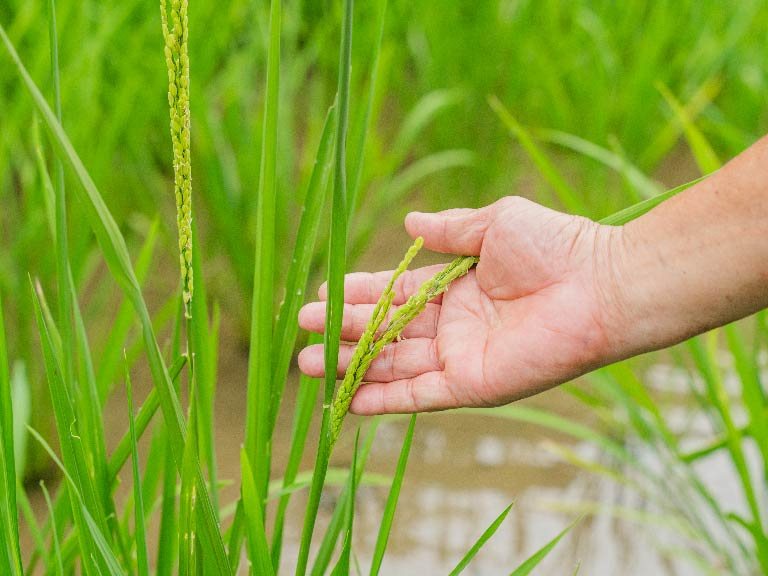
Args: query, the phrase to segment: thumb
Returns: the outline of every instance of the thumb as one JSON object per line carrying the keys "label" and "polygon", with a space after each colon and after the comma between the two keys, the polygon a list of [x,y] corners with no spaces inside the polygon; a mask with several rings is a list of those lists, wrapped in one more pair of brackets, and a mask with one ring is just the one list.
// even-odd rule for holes
{"label": "thumb", "polygon": [[460,208],[434,213],[411,212],[406,216],[405,225],[408,234],[415,238],[421,235],[424,239],[424,246],[431,250],[439,252],[470,256],[479,255],[486,229],[490,221],[489,213],[485,208],[477,209]]}

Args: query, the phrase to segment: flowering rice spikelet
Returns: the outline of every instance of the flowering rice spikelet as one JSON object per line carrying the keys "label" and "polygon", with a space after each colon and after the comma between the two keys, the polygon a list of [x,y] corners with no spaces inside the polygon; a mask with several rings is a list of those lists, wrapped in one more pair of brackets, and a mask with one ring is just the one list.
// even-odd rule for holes
{"label": "flowering rice spikelet", "polygon": [[161,0],[161,19],[165,44],[165,56],[168,75],[168,98],[170,114],[170,128],[173,152],[174,184],[178,226],[181,273],[183,285],[183,297],[186,317],[190,317],[190,304],[193,292],[192,247],[191,222],[192,218],[189,90],[188,23],[187,14],[188,0],[170,0],[170,9],[166,0]]}
{"label": "flowering rice spikelet", "polygon": [[395,311],[383,331],[379,330],[391,308],[394,295],[394,284],[397,279],[407,268],[423,244],[423,240],[420,236],[408,251],[387,285],[377,303],[367,326],[356,347],[342,382],[338,389],[331,408],[331,447],[336,443],[353,397],[360,386],[363,378],[373,360],[380,354],[384,347],[399,338],[406,325],[414,319],[426,308],[426,304],[447,290],[449,284],[454,280],[466,274],[478,261],[477,257],[459,257],[455,259],[442,270],[421,285],[418,291],[409,298],[406,303]]}

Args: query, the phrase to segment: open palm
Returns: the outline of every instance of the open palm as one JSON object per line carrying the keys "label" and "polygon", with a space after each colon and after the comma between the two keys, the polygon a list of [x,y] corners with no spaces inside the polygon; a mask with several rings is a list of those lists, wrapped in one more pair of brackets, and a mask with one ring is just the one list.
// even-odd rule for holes
{"label": "open palm", "polygon": [[[481,256],[477,268],[451,285],[447,293],[434,301],[406,328],[401,341],[392,344],[372,363],[350,409],[361,414],[426,411],[459,407],[500,405],[536,393],[588,371],[604,353],[607,344],[603,328],[600,282],[595,273],[595,259],[600,257],[600,236],[611,232],[588,220],[555,212],[520,198],[507,198],[480,210],[455,210],[434,214],[411,214],[405,224],[412,236],[423,235],[427,248],[446,252]],[[392,272],[348,274],[345,283],[345,304],[342,340],[354,343],[361,335],[376,302]],[[432,265],[405,273],[396,284],[395,305],[401,304],[441,267]],[[320,287],[321,302],[307,304],[300,313],[299,322],[305,329],[322,332],[325,314],[325,287]],[[301,352],[298,363],[304,372],[314,376],[323,375],[323,346],[311,346]],[[338,370],[343,373],[352,354],[353,344],[341,346]]]}

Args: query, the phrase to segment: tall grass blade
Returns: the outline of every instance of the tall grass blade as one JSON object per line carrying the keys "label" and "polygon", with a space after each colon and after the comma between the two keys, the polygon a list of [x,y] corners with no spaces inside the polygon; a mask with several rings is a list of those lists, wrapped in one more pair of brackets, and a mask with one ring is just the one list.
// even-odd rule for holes
{"label": "tall grass blade", "polygon": [[377,88],[378,70],[386,18],[388,0],[380,0],[378,30],[376,41],[370,63],[368,88],[361,120],[358,129],[350,171],[352,178],[348,196],[348,221],[352,216],[356,211],[357,201],[363,173],[367,137],[371,122],[371,117]]}
{"label": "tall grass blade", "polygon": [[83,454],[78,444],[81,436],[77,433],[76,420],[70,393],[63,380],[60,358],[54,346],[48,324],[43,314],[38,293],[33,287],[32,292],[36,318],[42,344],[50,394],[54,411],[54,417],[63,459],[67,466],[66,473],[72,480],[71,484],[78,494],[86,493],[88,499],[69,497],[77,530],[84,563],[90,569],[97,569],[97,565],[91,566],[91,550],[95,544],[92,539],[91,528],[86,521],[86,503],[99,515],[101,522],[97,527],[102,535],[106,530],[106,522],[98,509],[99,500],[88,472],[87,464],[83,459]]}
{"label": "tall grass blade", "polygon": [[48,491],[43,480],[40,483],[40,488],[43,494],[51,521],[52,531],[53,554],[52,555],[55,562],[55,574],[58,576],[64,576],[64,570],[59,537],[56,526],[55,511]]}
{"label": "tall grass blade", "polygon": [[65,466],[42,436],[35,429],[29,428],[29,432],[41,445],[64,475],[69,487],[70,493],[73,498],[73,504],[78,510],[76,515],[82,515],[83,522],[87,529],[82,533],[90,535],[86,545],[82,545],[83,561],[87,558],[93,562],[98,574],[108,574],[112,576],[122,576],[123,572],[100,528],[89,512],[78,489],[77,484]]}
{"label": "tall grass blade", "polygon": [[266,96],[262,138],[261,163],[256,213],[256,237],[251,325],[251,336],[248,369],[248,399],[245,441],[246,450],[254,471],[256,485],[262,497],[266,494],[270,465],[270,418],[272,403],[272,351],[274,308],[275,258],[276,181],[280,64],[281,0],[272,0],[270,8],[269,43]]}
{"label": "tall grass blade", "polygon": [[[320,380],[302,374],[299,381],[298,393],[296,398],[290,449],[282,484],[284,489],[293,484],[296,478],[305,449],[309,429],[320,388]],[[285,517],[291,494],[287,493],[280,496],[277,507],[274,524],[271,550],[272,562],[275,572],[279,569],[283,540]],[[318,335],[311,335],[309,344],[319,343],[322,338]]]}
{"label": "tall grass blade", "polygon": [[327,113],[309,184],[306,193],[292,258],[286,282],[285,299],[279,310],[275,333],[275,340],[278,344],[272,370],[272,400],[270,436],[273,432],[298,332],[297,313],[303,302],[310,271],[317,235],[320,226],[322,212],[327,195],[327,185],[332,166],[333,152],[333,140],[335,124],[335,105]]}
{"label": "tall grass blade", "polygon": [[324,341],[324,356],[326,371],[323,401],[323,414],[314,475],[303,526],[296,571],[296,576],[303,576],[306,572],[310,547],[331,448],[330,435],[330,406],[334,395],[344,301],[344,276],[346,269],[347,213],[347,185],[346,144],[348,125],[353,15],[354,0],[345,0],[344,6],[337,95],[338,101],[338,112],[336,126],[332,205],[331,209],[327,283],[328,295]]}
{"label": "tall grass blade", "polygon": [[579,521],[579,519],[566,528],[554,538],[541,548],[524,562],[515,570],[509,576],[527,576],[543,561],[559,542]]}
{"label": "tall grass blade", "polygon": [[22,574],[21,554],[19,544],[19,532],[17,498],[16,492],[17,482],[15,459],[14,424],[12,397],[2,300],[0,297],[0,522],[2,527],[0,537],[0,544],[2,544],[2,569],[8,573],[18,576]]}
{"label": "tall grass blade", "polygon": [[[347,506],[349,499],[349,493],[345,486],[337,502],[331,520],[328,525],[314,562],[311,573],[312,576],[320,576],[324,575],[331,562],[333,553],[345,523]],[[365,467],[373,445],[381,418],[374,418],[370,423],[359,454],[357,458],[357,477],[355,481],[359,486],[362,481]]]}
{"label": "tall grass blade", "polygon": [[600,220],[600,224],[613,225],[621,225],[637,218],[648,212],[668,199],[693,186],[704,180],[708,176],[704,176],[688,182],[657,195],[630,206]]}
{"label": "tall grass blade", "polygon": [[[167,368],[161,354],[148,309],[144,300],[126,248],[125,241],[96,186],[73,147],[69,139],[19,58],[3,27],[0,25],[0,36],[22,80],[44,121],[59,152],[72,168],[82,185],[75,188],[83,205],[88,223],[97,238],[110,272],[132,303],[141,323],[150,368],[168,429],[169,439],[177,466],[181,470],[185,443],[186,428],[178,399],[169,377]],[[201,517],[200,536],[202,544],[215,559],[218,573],[227,575],[231,572],[205,481],[196,458],[194,457],[199,507]]]}
{"label": "tall grass blade", "polygon": [[610,168],[618,173],[625,175],[632,188],[644,198],[654,197],[662,191],[659,184],[647,176],[636,166],[630,163],[623,157],[615,152],[572,134],[555,130],[546,130],[541,132],[542,138],[549,142],[559,145],[590,158]]}
{"label": "tall grass blade", "polygon": [[706,175],[719,169],[722,164],[706,138],[696,126],[686,108],[682,105],[668,88],[662,83],[658,83],[657,88],[664,98],[683,127],[684,133],[701,173]]}
{"label": "tall grass blade", "polygon": [[464,571],[465,569],[485,544],[495,533],[503,522],[512,508],[513,504],[510,504],[491,524],[484,532],[451,572],[449,576],[456,576]]}
{"label": "tall grass blade", "polygon": [[[195,455],[197,451],[196,422],[196,411],[191,407],[191,416],[188,428],[181,473],[181,485],[179,497],[178,543],[179,557],[179,576],[195,576],[199,570],[203,571],[203,565],[207,563],[207,557],[204,561],[197,553],[197,528],[196,524],[197,488],[194,469]],[[190,406],[194,407],[196,399],[196,389],[193,382],[190,392]]]}
{"label": "tall grass blade", "polygon": [[378,576],[386,549],[404,477],[405,471],[409,456],[416,424],[416,415],[412,415],[409,424],[402,446],[395,474],[385,507],[374,551],[370,573],[371,576]]}
{"label": "tall grass blade", "polygon": [[138,574],[142,575],[149,574],[149,567],[146,536],[146,528],[144,512],[141,477],[139,469],[139,464],[136,429],[134,413],[132,388],[129,370],[126,365],[125,379],[129,421],[129,433],[131,441],[131,452],[133,483],[133,490],[135,517],[134,537],[136,545],[137,565]]}
{"label": "tall grass blade", "polygon": [[357,485],[356,479],[357,475],[357,464],[360,430],[358,427],[353,448],[353,457],[348,476],[347,492],[349,495],[346,505],[345,518],[344,539],[341,552],[335,568],[332,572],[332,576],[348,576],[350,573],[350,566],[351,560],[355,505]]}
{"label": "tall grass blade", "polygon": [[[131,455],[132,451],[132,442],[130,429],[121,438],[113,452],[109,460],[108,469],[108,475],[110,480],[110,484],[114,483],[120,471]],[[141,438],[151,422],[156,412],[159,405],[158,395],[154,387],[149,393],[141,407],[136,415],[134,422],[135,434],[137,439]],[[177,358],[169,370],[169,374],[173,381],[177,382],[183,368],[186,364],[187,360],[186,354]]]}
{"label": "tall grass blade", "polygon": [[256,574],[267,576],[275,575],[270,554],[264,522],[263,501],[256,486],[252,470],[245,450],[241,450],[240,458],[242,481],[241,489],[243,506],[245,511],[245,522],[247,538],[247,548],[251,564]]}
{"label": "tall grass blade", "polygon": [[567,210],[574,213],[587,214],[587,207],[583,199],[567,183],[561,174],[538,146],[526,128],[522,126],[496,96],[490,96],[488,101],[492,109],[513,136],[515,136],[533,161],[539,171],[555,192],[559,200]]}

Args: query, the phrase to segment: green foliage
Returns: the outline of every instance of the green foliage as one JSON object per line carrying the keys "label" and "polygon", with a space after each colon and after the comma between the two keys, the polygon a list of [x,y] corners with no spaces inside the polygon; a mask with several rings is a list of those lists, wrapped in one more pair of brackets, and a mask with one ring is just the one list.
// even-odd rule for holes
{"label": "green foliage", "polygon": [[[0,8],[0,62],[0,179],[2,243],[0,273],[5,317],[0,320],[0,573],[147,573],[153,563],[158,574],[234,574],[244,548],[255,573],[278,573],[284,556],[287,511],[294,493],[309,488],[296,574],[351,573],[355,557],[352,535],[357,488],[370,477],[364,472],[380,420],[372,419],[347,471],[328,466],[331,450],[368,362],[439,292],[476,262],[458,258],[388,319],[387,292],[339,390],[335,378],[345,273],[411,202],[437,207],[479,204],[516,189],[532,167],[542,176],[540,200],[618,225],[642,214],[691,184],[665,191],[667,161],[682,134],[703,174],[747,145],[764,125],[766,3],[750,0],[729,13],[717,2],[600,3],[524,2],[339,2],[329,11],[307,3],[207,3],[172,0],[161,5],[162,38],[158,32],[157,5],[137,1],[68,3],[10,0]],[[666,424],[666,405],[646,388],[631,363],[595,373],[588,392],[573,393],[599,419],[599,428],[520,405],[495,410],[498,417],[540,425],[596,445],[613,460],[595,463],[562,448],[565,459],[638,491],[655,509],[643,515],[629,510],[589,510],[672,527],[692,549],[707,548],[709,564],[740,574],[768,570],[764,504],[768,466],[765,389],[757,359],[764,351],[765,317],[746,330],[737,325],[678,350],[677,366],[689,372],[690,397],[711,422],[711,436],[683,451],[679,432]],[[213,420],[221,313],[240,319],[240,334],[250,334],[247,420],[237,502],[222,502]],[[284,406],[283,397],[299,335],[295,319],[309,286],[323,273],[329,280],[325,383],[302,376],[294,406]],[[65,480],[52,498],[44,488],[49,517],[38,523],[21,480],[25,389],[43,450],[28,458],[30,474],[53,458]],[[118,387],[124,355],[128,370],[148,365],[153,387],[135,414],[129,387],[129,427],[110,454],[104,439],[104,405]],[[721,454],[734,470],[744,509],[724,510],[695,469],[698,461]],[[414,436],[411,419],[392,480],[370,571],[381,570]],[[292,438],[283,477],[274,479],[272,444],[281,409],[293,414]],[[344,483],[325,532],[314,534],[324,485]],[[635,441],[659,456],[661,471],[640,467],[629,447]],[[455,571],[463,569],[503,522],[508,508],[470,549]],[[563,536],[562,532],[512,574],[528,574]],[[182,261],[182,287],[162,267],[170,253]],[[319,395],[322,400],[319,446],[309,445]],[[146,527],[159,527],[155,562],[149,559]],[[20,555],[19,518],[32,543],[29,559]],[[177,216],[169,219],[168,186],[172,176]],[[194,223],[191,202],[191,166],[197,178]],[[38,398],[51,397],[52,426]],[[311,448],[317,450],[313,468],[300,469]],[[510,150],[528,155],[529,163],[510,160]],[[252,293],[250,321],[240,300]],[[121,474],[132,489],[115,493]],[[124,298],[112,311],[115,284]],[[309,558],[315,536],[320,542],[315,558]]]}

